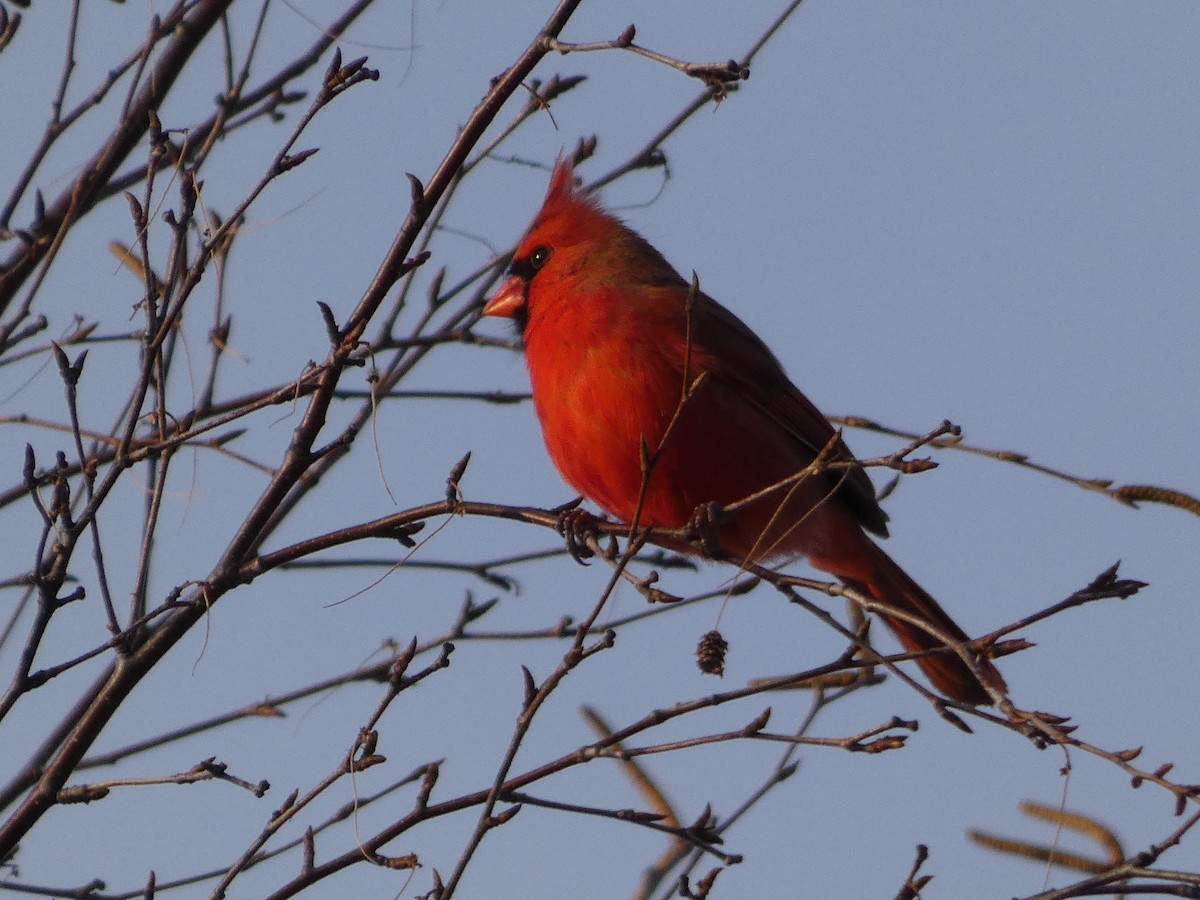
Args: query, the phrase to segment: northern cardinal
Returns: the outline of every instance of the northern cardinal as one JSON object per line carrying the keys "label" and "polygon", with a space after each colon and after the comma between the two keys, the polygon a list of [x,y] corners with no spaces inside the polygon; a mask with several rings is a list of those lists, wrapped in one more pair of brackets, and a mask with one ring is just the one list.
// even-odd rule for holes
{"label": "northern cardinal", "polygon": [[[886,520],[868,477],[819,410],[789,380],[778,360],[748,326],[714,299],[693,290],[654,247],[574,185],[573,165],[561,159],[553,171],[544,204],[517,248],[508,276],[484,307],[484,315],[513,318],[522,332],[534,403],[549,454],[567,483],[619,520],[667,529],[681,529],[712,503],[727,507],[801,472],[831,440],[835,467],[782,488],[715,521],[720,547],[755,562],[783,556],[802,556],[851,588],[926,621],[959,643],[971,640],[931,597],[863,532],[887,536]],[[940,692],[970,705],[992,703],[984,687],[958,655],[946,652],[921,658],[918,663]],[[909,622],[884,614],[883,619],[910,652],[944,648],[943,643]],[[980,659],[981,670],[994,689],[1005,691],[1004,681],[989,661]],[[652,460],[639,513],[646,459]]]}

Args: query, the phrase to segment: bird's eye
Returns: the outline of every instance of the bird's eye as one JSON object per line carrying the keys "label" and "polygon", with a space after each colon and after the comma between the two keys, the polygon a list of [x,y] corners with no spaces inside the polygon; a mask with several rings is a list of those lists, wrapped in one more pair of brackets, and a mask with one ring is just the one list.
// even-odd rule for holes
{"label": "bird's eye", "polygon": [[513,260],[509,270],[511,274],[516,276],[527,282],[531,280],[538,270],[544,265],[551,255],[551,248],[543,245],[539,245],[526,254]]}

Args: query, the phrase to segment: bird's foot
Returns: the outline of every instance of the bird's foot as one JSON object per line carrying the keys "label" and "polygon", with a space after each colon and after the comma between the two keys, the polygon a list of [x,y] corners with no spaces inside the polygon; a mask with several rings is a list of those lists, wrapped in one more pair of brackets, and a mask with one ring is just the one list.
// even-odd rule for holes
{"label": "bird's foot", "polygon": [[583,565],[588,565],[586,560],[596,555],[588,543],[589,538],[599,538],[601,533],[598,526],[602,519],[589,511],[580,507],[583,498],[578,498],[572,502],[554,510],[559,517],[555,528],[565,539],[567,551],[574,560]]}
{"label": "bird's foot", "polygon": [[711,558],[717,557],[720,551],[719,527],[729,520],[729,515],[721,504],[710,502],[697,507],[685,528],[685,533],[690,542],[696,545],[704,556]]}

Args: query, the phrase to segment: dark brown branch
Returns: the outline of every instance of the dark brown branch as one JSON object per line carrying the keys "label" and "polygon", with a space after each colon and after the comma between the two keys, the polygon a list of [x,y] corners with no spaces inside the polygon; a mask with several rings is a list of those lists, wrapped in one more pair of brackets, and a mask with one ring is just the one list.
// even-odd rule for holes
{"label": "dark brown branch", "polygon": [[[1021,452],[983,448],[963,442],[958,434],[924,442],[929,446],[942,449],[952,449],[1013,464],[1109,497],[1127,506],[1136,508],[1138,502],[1152,502],[1172,506],[1200,516],[1200,499],[1175,489],[1156,486],[1131,484],[1114,487],[1111,479],[1081,477],[1032,461],[1028,455]],[[830,417],[834,423],[857,429],[908,439],[920,439],[918,435],[857,416]]]}
{"label": "dark brown branch", "polygon": [[[198,0],[171,31],[171,36],[159,51],[153,74],[102,148],[70,187],[48,206],[42,219],[33,226],[30,240],[23,243],[0,268],[0,314],[7,310],[21,284],[58,244],[61,236],[74,220],[89,210],[95,202],[99,192],[148,131],[151,112],[160,107],[183,68],[209,31],[227,11],[232,0]],[[8,335],[0,334],[0,349]]]}

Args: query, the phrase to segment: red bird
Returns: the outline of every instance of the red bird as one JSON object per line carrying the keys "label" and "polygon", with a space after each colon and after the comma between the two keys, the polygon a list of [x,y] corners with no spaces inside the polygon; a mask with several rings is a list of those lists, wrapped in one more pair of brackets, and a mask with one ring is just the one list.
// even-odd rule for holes
{"label": "red bird", "polygon": [[[643,491],[643,446],[655,457],[645,488],[639,524],[669,529],[685,527],[706,503],[730,506],[802,471],[832,439],[841,466],[794,482],[735,511],[716,531],[721,547],[752,561],[799,555],[850,587],[927,622],[960,643],[971,640],[932,598],[863,532],[887,536],[886,520],[869,479],[819,410],[793,385],[768,347],[735,315],[702,292],[694,295],[689,313],[689,285],[648,242],[574,186],[572,164],[561,160],[554,170],[544,204],[516,250],[508,277],[484,307],[483,314],[513,318],[522,329],[534,403],[549,454],[567,483],[618,519],[632,522]],[[943,653],[919,659],[919,664],[936,687],[951,698],[971,704],[990,704],[988,692],[958,655]],[[909,652],[940,649],[943,643],[909,622],[884,614],[884,620]],[[987,659],[979,662],[992,687],[1005,691],[1004,680]]]}

